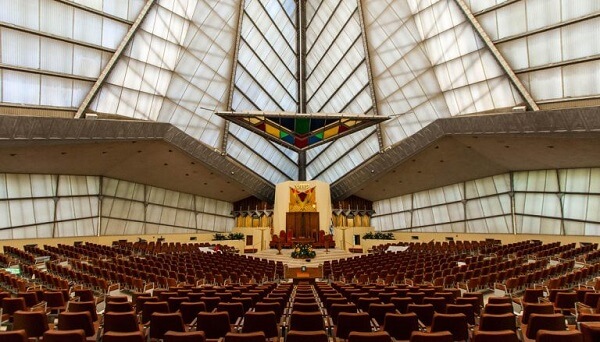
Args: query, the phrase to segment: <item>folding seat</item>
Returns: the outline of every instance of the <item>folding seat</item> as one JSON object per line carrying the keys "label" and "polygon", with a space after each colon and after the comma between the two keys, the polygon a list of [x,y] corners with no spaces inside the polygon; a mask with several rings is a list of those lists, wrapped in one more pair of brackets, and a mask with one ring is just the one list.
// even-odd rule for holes
{"label": "folding seat", "polygon": [[133,307],[130,302],[107,302],[105,308],[105,312],[127,312],[134,311]]}
{"label": "folding seat", "polygon": [[382,330],[388,332],[390,336],[397,340],[406,340],[410,339],[411,333],[419,330],[419,324],[417,315],[415,313],[397,314],[393,314],[389,313],[385,315]]}
{"label": "folding seat", "polygon": [[243,317],[245,313],[244,308],[242,303],[236,303],[222,302],[217,305],[216,310],[218,312],[227,312],[229,316],[230,324],[235,324],[239,319]]}
{"label": "folding seat", "polygon": [[483,314],[480,318],[479,326],[479,330],[490,331],[496,331],[507,330],[516,331],[516,322],[515,315],[511,313],[504,314]]}
{"label": "folding seat", "polygon": [[[275,312],[277,321],[279,322],[283,314],[283,310],[278,302],[259,302],[255,304],[254,311],[258,312],[262,312],[271,311]],[[242,303],[238,303],[236,304],[240,304]]]}
{"label": "folding seat", "polygon": [[406,313],[407,311],[408,305],[414,303],[411,297],[391,297],[390,301],[396,308],[400,313]]}
{"label": "folding seat", "polygon": [[381,302],[379,298],[377,297],[360,297],[356,303],[359,310],[364,311],[362,312],[367,312],[371,304],[380,304]]}
{"label": "folding seat", "polygon": [[375,320],[376,321],[378,325],[382,325],[385,317],[387,313],[397,313],[395,305],[390,303],[388,304],[382,304],[378,303],[380,304],[372,304],[369,306],[368,313],[371,319]]}
{"label": "folding seat", "polygon": [[105,333],[102,338],[102,342],[145,342],[144,334],[140,331],[124,332],[108,331],[110,332]]}
{"label": "folding seat", "polygon": [[152,314],[150,322],[149,333],[148,335],[150,339],[162,340],[164,338],[164,334],[168,331],[184,332],[186,331],[185,327],[184,322],[180,313],[164,313],[156,312]]}
{"label": "folding seat", "polygon": [[583,341],[586,342],[595,342],[600,341],[600,324],[596,323],[592,323],[584,322],[580,324],[580,331],[582,332],[583,336]]}
{"label": "folding seat", "polygon": [[252,298],[246,297],[232,297],[231,303],[232,302],[242,303],[244,308],[244,312],[247,312],[252,308],[254,304]]}
{"label": "folding seat", "polygon": [[348,338],[348,342],[390,342],[392,341],[390,336],[386,331],[360,332],[354,331],[349,334]]}
{"label": "folding seat", "polygon": [[24,329],[19,329],[21,330],[1,331],[0,332],[0,341],[5,342],[28,342],[28,339],[27,334]]}
{"label": "folding seat", "polygon": [[110,296],[107,296],[105,299],[106,302],[127,302],[129,301],[127,296],[123,295],[114,295]]}
{"label": "folding seat", "polygon": [[368,332],[372,331],[369,315],[363,312],[361,313],[353,313],[341,312],[337,318],[337,324],[335,333],[335,337],[339,339],[348,339],[349,333],[355,331],[364,332]]}
{"label": "folding seat", "polygon": [[545,314],[550,314],[554,313],[554,308],[552,303],[541,303],[537,304],[525,304],[523,310],[523,314],[521,317],[521,324],[525,324],[525,325],[529,324],[529,318],[532,313]]}
{"label": "folding seat", "polygon": [[164,342],[205,342],[206,338],[203,331],[191,331],[181,332],[173,331],[169,331],[164,334]]}
{"label": "folding seat", "polygon": [[554,305],[555,308],[560,310],[565,314],[570,314],[574,313],[575,309],[575,304],[578,300],[577,293],[573,292],[560,292],[556,294]]}
{"label": "folding seat", "polygon": [[174,312],[178,311],[181,304],[181,303],[190,301],[189,297],[185,296],[177,296],[175,297],[169,297],[167,300],[167,304],[168,302],[170,312]]}
{"label": "folding seat", "polygon": [[38,341],[48,329],[49,331],[48,319],[45,313],[40,311],[27,311],[19,310],[13,313],[13,330],[19,330],[24,329],[29,339],[30,338],[36,338]]}
{"label": "folding seat", "polygon": [[84,337],[90,338],[91,341],[95,340],[96,333],[96,329],[93,323],[90,313],[86,311],[80,312],[61,312],[58,316],[58,330],[70,330],[81,329],[84,333]]}
{"label": "folding seat", "polygon": [[39,302],[36,292],[18,292],[16,297],[23,298],[24,298],[26,307],[30,308],[38,304]]}
{"label": "folding seat", "polygon": [[496,314],[513,313],[513,309],[512,304],[504,303],[506,304],[487,304],[484,308],[484,313],[491,314]]}
{"label": "folding seat", "polygon": [[264,333],[259,331],[260,332],[242,333],[237,333],[231,332],[226,334],[224,340],[222,341],[227,342],[265,342],[267,339]]}
{"label": "folding seat", "polygon": [[289,323],[289,329],[297,331],[308,331],[325,330],[325,325],[322,313],[320,311],[310,312],[293,311],[290,316]]}
{"label": "folding seat", "polygon": [[[328,342],[329,340],[326,331],[299,331],[291,330],[287,332],[285,342],[304,342],[308,341],[315,342]],[[235,341],[230,341],[233,342]]]}
{"label": "folding seat", "polygon": [[43,338],[43,342],[85,342],[86,340],[83,329],[74,329],[72,330],[49,330],[44,333]]}
{"label": "folding seat", "polygon": [[278,330],[276,317],[274,312],[247,312],[245,315],[243,325],[241,331],[243,333],[247,333],[260,331],[264,332],[266,338],[269,339],[278,338]]}
{"label": "folding seat", "polygon": [[151,316],[154,312],[169,313],[169,307],[167,301],[159,301],[157,302],[152,301],[148,302],[145,302],[142,307],[142,311],[141,320],[142,324],[145,324],[149,322],[151,318]]}
{"label": "folding seat", "polygon": [[343,312],[351,313],[355,313],[357,312],[357,308],[355,304],[353,303],[349,303],[345,304],[333,304],[328,312],[330,317],[331,318],[333,323],[337,325],[338,319],[339,314]]}
{"label": "folding seat", "polygon": [[416,313],[418,317],[420,322],[424,325],[428,327],[430,326],[434,315],[434,308],[432,304],[409,304],[407,308],[407,312],[412,312]]}
{"label": "folding seat", "polygon": [[410,342],[454,342],[453,335],[449,331],[435,332],[423,332],[417,331],[412,333],[410,340]]}
{"label": "folding seat", "polygon": [[[462,298],[477,298],[477,303],[478,307],[474,306],[475,311],[476,313],[480,311],[484,306],[483,294],[479,292],[464,292]],[[457,298],[457,304],[460,299],[461,298]]]}
{"label": "folding seat", "polygon": [[223,337],[229,332],[231,332],[230,318],[227,312],[199,312],[197,316],[196,330],[204,332],[207,339],[218,339]]}
{"label": "folding seat", "polygon": [[446,302],[445,298],[441,297],[424,297],[422,303],[425,304],[432,304],[434,307],[434,311],[440,313],[445,313],[446,306]]}
{"label": "folding seat", "polygon": [[452,333],[454,341],[468,341],[468,327],[467,320],[465,315],[461,313],[455,314],[442,314],[436,312],[433,317],[431,325],[431,332],[449,331]]}
{"label": "folding seat", "polygon": [[525,336],[529,339],[535,340],[538,330],[550,330],[559,331],[566,330],[565,317],[561,314],[542,314],[532,313],[529,318],[529,323],[526,328]]}
{"label": "folding seat", "polygon": [[319,311],[320,311],[320,307],[316,302],[310,303],[298,303],[294,302],[292,306],[292,311],[310,312]]}
{"label": "folding seat", "polygon": [[475,342],[519,342],[518,336],[515,332],[511,330],[493,331],[486,331],[478,330],[473,333],[473,337],[472,341]]}
{"label": "folding seat", "polygon": [[23,310],[27,309],[26,308],[25,298],[15,298],[7,297],[2,299],[2,321],[10,320],[11,321],[13,320],[13,316],[16,311]]}
{"label": "folding seat", "polygon": [[500,296],[490,296],[492,297],[488,297],[487,305],[488,304],[510,304],[512,303],[512,299],[510,297]]}
{"label": "folding seat", "polygon": [[140,330],[138,323],[137,318],[134,312],[109,312],[104,314],[104,318],[103,335],[109,332],[135,332]]}

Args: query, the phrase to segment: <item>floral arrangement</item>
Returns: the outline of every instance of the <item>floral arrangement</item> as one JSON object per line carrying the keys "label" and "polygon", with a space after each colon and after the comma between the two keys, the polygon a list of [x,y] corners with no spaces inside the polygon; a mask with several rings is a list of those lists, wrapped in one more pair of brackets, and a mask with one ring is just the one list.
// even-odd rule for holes
{"label": "floral arrangement", "polygon": [[304,259],[313,258],[316,256],[316,252],[313,250],[312,245],[308,244],[302,244],[300,243],[295,245],[294,249],[291,254],[291,258]]}
{"label": "floral arrangement", "polygon": [[241,240],[244,238],[244,234],[242,233],[230,233],[227,235],[220,233],[216,233],[213,240],[221,241],[222,240]]}
{"label": "floral arrangement", "polygon": [[367,233],[363,236],[363,239],[379,239],[394,240],[395,238],[393,233],[389,232],[389,233],[378,232],[374,233],[371,232]]}

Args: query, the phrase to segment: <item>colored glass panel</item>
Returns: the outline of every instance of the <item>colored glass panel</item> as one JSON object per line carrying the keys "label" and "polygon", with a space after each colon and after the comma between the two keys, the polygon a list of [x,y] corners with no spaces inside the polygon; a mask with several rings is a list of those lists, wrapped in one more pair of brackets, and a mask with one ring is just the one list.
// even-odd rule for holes
{"label": "colored glass panel", "polygon": [[310,119],[304,118],[297,118],[296,121],[295,132],[299,134],[305,134],[310,132]]}
{"label": "colored glass panel", "polygon": [[294,144],[296,147],[301,148],[305,148],[307,145],[308,147],[308,138],[306,137],[296,137]]}
{"label": "colored glass panel", "polygon": [[337,128],[340,126],[337,126],[333,127],[324,131],[324,139],[327,139],[332,137],[338,134],[339,129]]}
{"label": "colored glass panel", "polygon": [[311,145],[322,141],[322,139],[321,139],[316,136],[310,136],[308,139],[308,144]]}
{"label": "colored glass panel", "polygon": [[279,138],[280,134],[280,130],[277,128],[269,124],[266,124],[265,131],[266,133],[278,138]]}

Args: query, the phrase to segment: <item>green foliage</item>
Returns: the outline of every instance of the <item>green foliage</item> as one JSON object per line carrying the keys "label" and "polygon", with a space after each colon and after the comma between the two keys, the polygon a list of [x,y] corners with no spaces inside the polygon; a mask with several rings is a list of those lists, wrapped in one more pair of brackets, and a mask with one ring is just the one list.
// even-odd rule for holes
{"label": "green foliage", "polygon": [[230,233],[227,235],[226,235],[222,233],[216,233],[214,236],[214,240],[220,241],[223,240],[243,240],[244,238],[244,234],[242,233]]}
{"label": "green foliage", "polygon": [[386,233],[382,232],[378,232],[372,233],[373,232],[369,232],[364,235],[363,234],[363,239],[378,239],[391,240],[395,240],[394,234],[390,232]]}
{"label": "green foliage", "polygon": [[291,257],[293,258],[302,259],[313,258],[316,256],[316,252],[313,250],[312,245],[308,244],[296,244],[293,251],[292,250]]}

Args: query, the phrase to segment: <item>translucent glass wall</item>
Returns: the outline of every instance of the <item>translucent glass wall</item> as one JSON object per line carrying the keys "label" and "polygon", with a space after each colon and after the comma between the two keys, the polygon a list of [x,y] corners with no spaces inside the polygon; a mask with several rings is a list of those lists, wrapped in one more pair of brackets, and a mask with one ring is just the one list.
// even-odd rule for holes
{"label": "translucent glass wall", "polygon": [[196,230],[225,231],[233,227],[234,220],[231,216],[232,204],[225,202],[116,179],[86,176],[12,174],[0,174],[0,239],[42,238],[98,235],[99,228],[101,235],[192,233]]}
{"label": "translucent glass wall", "polygon": [[374,207],[376,214],[371,222],[379,230],[409,230],[423,232],[502,233],[533,234],[578,235],[600,235],[600,168],[582,169],[549,170],[514,172],[433,189],[375,202]]}

